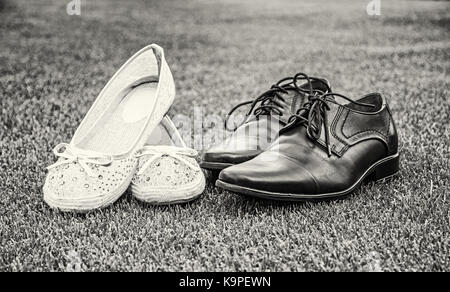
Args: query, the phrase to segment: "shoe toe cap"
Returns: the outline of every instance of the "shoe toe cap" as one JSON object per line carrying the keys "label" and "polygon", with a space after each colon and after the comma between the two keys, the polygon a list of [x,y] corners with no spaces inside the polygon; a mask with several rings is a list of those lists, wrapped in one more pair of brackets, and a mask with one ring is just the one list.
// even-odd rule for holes
{"label": "shoe toe cap", "polygon": [[307,169],[276,152],[265,152],[255,158],[245,163],[235,165],[223,170],[219,175],[219,180],[225,183],[245,188],[266,192],[285,194],[313,194],[317,192],[317,184],[315,179]]}
{"label": "shoe toe cap", "polygon": [[[197,197],[203,192],[206,184],[204,175],[194,158],[184,157],[192,166],[187,165],[179,160],[169,156],[165,156],[153,162],[141,172],[140,167],[134,176],[132,182],[132,189],[133,195],[138,199],[150,203],[154,203],[163,204],[177,202],[187,201]],[[145,164],[145,159],[140,162],[141,165]]]}
{"label": "shoe toe cap", "polygon": [[[141,174],[139,166],[132,180],[134,186],[138,187],[141,189],[147,189],[149,190],[157,188],[180,188],[195,183],[203,178],[204,178],[203,174],[194,158],[185,157],[190,163],[196,166],[196,169],[192,169],[190,166],[186,165],[178,160],[169,156],[164,156],[150,164]],[[143,159],[140,163],[141,167],[145,162]]]}

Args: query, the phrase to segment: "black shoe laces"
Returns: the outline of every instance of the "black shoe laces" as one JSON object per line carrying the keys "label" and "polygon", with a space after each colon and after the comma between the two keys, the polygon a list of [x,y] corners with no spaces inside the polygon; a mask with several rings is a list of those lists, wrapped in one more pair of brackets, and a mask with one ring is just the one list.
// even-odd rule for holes
{"label": "black shoe laces", "polygon": [[330,136],[328,122],[328,112],[330,109],[328,103],[333,103],[344,107],[353,112],[359,112],[343,104],[338,103],[333,97],[340,97],[348,101],[353,104],[361,106],[374,108],[376,105],[355,101],[346,96],[336,93],[329,93],[321,94],[317,92],[315,94],[308,97],[308,101],[304,103],[302,107],[298,109],[296,113],[289,118],[288,123],[280,132],[280,134],[295,126],[306,124],[307,134],[310,139],[316,141],[320,138],[323,124],[325,127],[325,140],[328,156],[331,157]]}
{"label": "black shoe laces", "polygon": [[[318,93],[324,94],[325,93],[318,90],[314,90],[312,84],[312,80],[317,80],[323,82],[328,87],[326,83],[319,79],[307,75],[303,73],[298,73],[293,77],[287,77],[282,79],[275,84],[271,86],[271,88],[253,100],[246,101],[239,104],[232,108],[225,119],[224,126],[226,130],[234,131],[243,124],[249,115],[254,111],[256,117],[273,113],[278,115],[282,115],[281,105],[280,102],[287,102],[282,96],[282,94],[286,94],[290,91],[296,91],[300,93],[311,95]],[[245,115],[246,119],[232,130],[228,129],[228,119],[239,107],[251,104],[249,111]],[[308,90],[300,88],[298,84],[299,81],[306,81],[308,85]],[[255,106],[259,103],[261,104],[255,109]]]}

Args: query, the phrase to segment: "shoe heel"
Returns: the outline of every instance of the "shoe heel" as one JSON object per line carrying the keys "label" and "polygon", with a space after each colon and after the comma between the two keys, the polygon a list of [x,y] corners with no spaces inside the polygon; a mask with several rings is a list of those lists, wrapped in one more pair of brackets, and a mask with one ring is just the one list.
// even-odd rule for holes
{"label": "shoe heel", "polygon": [[370,177],[371,179],[375,181],[390,177],[396,174],[399,170],[399,155],[397,155],[397,156],[378,165],[373,171]]}

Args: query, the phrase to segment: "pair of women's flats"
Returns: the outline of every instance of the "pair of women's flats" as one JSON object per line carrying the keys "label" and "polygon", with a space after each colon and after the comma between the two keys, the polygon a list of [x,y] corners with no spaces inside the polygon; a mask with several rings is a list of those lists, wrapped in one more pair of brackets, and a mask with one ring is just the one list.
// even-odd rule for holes
{"label": "pair of women's flats", "polygon": [[131,186],[132,195],[141,201],[158,204],[166,204],[190,201],[201,195],[205,187],[205,178],[196,160],[197,151],[187,148],[175,126],[166,114],[175,99],[175,87],[171,72],[165,60],[163,48],[153,44],[142,49],[124,64],[102,90],[78,128],[69,144],[63,143],[56,146],[52,152],[60,159],[48,167],[49,171],[43,189],[45,202],[52,207],[65,211],[87,211],[104,207],[113,203]]}
{"label": "pair of women's flats", "polygon": [[191,201],[201,195],[205,187],[205,178],[200,166],[205,169],[220,173],[216,185],[221,188],[244,195],[280,200],[312,200],[339,197],[351,192],[367,179],[380,179],[392,176],[399,171],[398,137],[391,113],[384,97],[377,93],[368,94],[356,101],[331,91],[330,83],[325,79],[299,73],[292,77],[284,78],[254,100],[242,103],[233,108],[229,116],[240,106],[251,105],[244,122],[225,140],[204,153],[199,167],[196,160],[197,152],[186,146],[167,113],[175,97],[175,87],[171,72],[165,60],[163,49],[154,44],[142,49],[123,65],[102,90],[78,128],[69,144],[63,143],[56,146],[53,151],[58,160],[48,167],[49,171],[43,189],[45,202],[52,207],[65,211],[87,211],[107,206],[113,203],[131,186],[132,195],[141,201],[157,204],[167,204]]}

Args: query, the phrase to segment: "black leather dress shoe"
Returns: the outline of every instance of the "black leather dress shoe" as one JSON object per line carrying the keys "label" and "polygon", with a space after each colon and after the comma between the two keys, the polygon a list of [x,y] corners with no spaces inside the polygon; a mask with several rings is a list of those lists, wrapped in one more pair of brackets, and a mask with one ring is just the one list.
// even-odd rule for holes
{"label": "black leather dress shoe", "polygon": [[280,129],[286,125],[289,117],[297,111],[306,100],[306,96],[316,93],[326,93],[331,92],[330,86],[328,81],[324,79],[314,77],[310,77],[303,73],[299,73],[292,77],[284,78],[254,100],[241,103],[234,107],[230,112],[225,122],[225,128],[227,128],[227,121],[234,111],[240,107],[251,104],[244,123],[238,127],[234,129],[232,135],[222,142],[214,146],[203,154],[200,166],[205,169],[212,170],[221,170],[227,167],[250,160],[265,150],[278,135]]}
{"label": "black leather dress shoe", "polygon": [[[357,101],[353,101],[342,95],[332,93],[319,96],[310,97],[308,102],[294,115],[290,119],[290,123],[280,131],[280,135],[268,149],[251,160],[231,167],[221,171],[216,186],[242,194],[270,199],[285,200],[314,200],[344,196],[359,186],[366,178],[381,179],[391,176],[399,171],[398,136],[392,116],[385,99],[378,93],[366,95]],[[346,99],[349,103],[343,104]]]}

